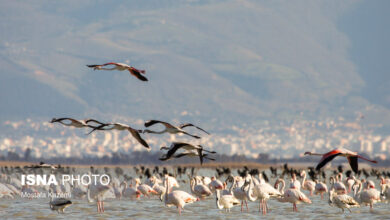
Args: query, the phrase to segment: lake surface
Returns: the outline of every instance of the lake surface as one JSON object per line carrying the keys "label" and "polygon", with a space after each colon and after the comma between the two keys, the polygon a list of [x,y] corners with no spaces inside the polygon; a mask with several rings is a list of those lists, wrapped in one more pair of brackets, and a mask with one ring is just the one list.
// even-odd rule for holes
{"label": "lake surface", "polygon": [[[312,200],[312,204],[298,204],[298,213],[292,211],[292,204],[288,203],[281,203],[272,198],[268,202],[270,212],[265,216],[258,212],[259,202],[248,202],[249,208],[249,213],[244,208],[244,212],[240,212],[240,206],[233,207],[230,213],[217,209],[215,202],[215,194],[211,197],[191,204],[187,204],[180,217],[175,207],[165,207],[163,203],[157,197],[147,198],[142,197],[137,200],[127,200],[129,199],[118,200],[108,199],[104,201],[105,213],[97,213],[96,208],[96,203],[88,203],[87,199],[72,199],[73,205],[67,208],[64,214],[59,214],[55,211],[50,210],[49,205],[49,199],[30,199],[26,198],[6,199],[4,198],[0,199],[0,219],[180,219],[257,219],[261,218],[272,219],[358,219],[390,219],[390,204],[386,203],[376,203],[374,206],[374,211],[370,212],[369,207],[365,206],[358,208],[351,208],[352,214],[347,211],[342,214],[339,208],[329,206],[327,195],[323,200],[318,196],[308,197]],[[187,183],[178,182],[181,184],[180,189],[190,192],[188,180]],[[203,175],[208,174],[213,176],[213,171],[204,169],[197,173]],[[374,180],[377,186],[378,188],[378,180]],[[302,191],[307,195],[310,194],[306,191]],[[271,180],[272,184],[275,181]]]}

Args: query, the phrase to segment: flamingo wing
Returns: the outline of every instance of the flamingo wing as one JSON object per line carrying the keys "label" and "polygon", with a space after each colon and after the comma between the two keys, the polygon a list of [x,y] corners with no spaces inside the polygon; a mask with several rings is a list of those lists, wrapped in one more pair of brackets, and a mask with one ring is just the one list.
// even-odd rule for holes
{"label": "flamingo wing", "polygon": [[136,69],[132,67],[131,67],[128,69],[130,73],[131,74],[137,78],[142,81],[148,81],[148,79],[146,77],[142,76],[140,70]]}
{"label": "flamingo wing", "polygon": [[145,148],[150,149],[150,147],[147,142],[143,139],[142,138],[137,130],[134,129],[130,127],[128,127],[128,129],[129,131],[136,140],[145,147]]}
{"label": "flamingo wing", "polygon": [[203,163],[203,157],[204,155],[202,153],[203,149],[201,148],[197,149],[197,150],[199,157],[201,166]]}
{"label": "flamingo wing", "polygon": [[351,156],[347,157],[349,163],[353,171],[356,173],[358,172],[358,157],[356,156]]}
{"label": "flamingo wing", "polygon": [[170,125],[169,123],[161,121],[155,120],[150,120],[146,122],[145,122],[144,126],[147,127],[149,127],[155,124],[160,123],[164,125],[164,126],[169,125]]}
{"label": "flamingo wing", "polygon": [[190,127],[191,126],[196,128],[204,132],[209,135],[210,135],[208,132],[201,128],[190,123],[185,123],[187,124],[183,124],[179,126],[181,129],[186,127]]}
{"label": "flamingo wing", "polygon": [[51,123],[56,122],[60,122],[64,120],[76,121],[78,121],[72,118],[69,118],[65,117],[63,118],[53,118],[51,122]]}
{"label": "flamingo wing", "polygon": [[168,151],[167,154],[167,158],[169,158],[173,156],[176,151],[182,147],[187,146],[185,145],[189,145],[190,144],[179,142],[175,143],[173,143],[171,147]]}
{"label": "flamingo wing", "polygon": [[329,162],[335,158],[336,157],[342,154],[343,153],[336,153],[338,152],[333,153],[331,153],[335,151],[333,151],[329,153],[324,155],[319,163],[316,168],[316,170],[319,170]]}

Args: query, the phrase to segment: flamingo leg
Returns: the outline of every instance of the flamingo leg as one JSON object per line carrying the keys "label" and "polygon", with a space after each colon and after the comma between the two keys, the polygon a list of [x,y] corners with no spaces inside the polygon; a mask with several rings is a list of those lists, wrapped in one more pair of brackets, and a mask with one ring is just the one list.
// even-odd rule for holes
{"label": "flamingo leg", "polygon": [[178,206],[179,211],[179,215],[181,215],[181,206]]}
{"label": "flamingo leg", "polygon": [[266,213],[270,211],[269,210],[267,200],[265,200]]}
{"label": "flamingo leg", "polygon": [[262,199],[262,214],[265,215],[266,213],[266,207],[264,201],[264,199]]}
{"label": "flamingo leg", "polygon": [[100,208],[99,201],[97,201],[97,212],[100,213]]}
{"label": "flamingo leg", "polygon": [[262,209],[262,202],[263,201],[259,200],[259,213]]}
{"label": "flamingo leg", "polygon": [[241,213],[243,210],[243,205],[244,201],[242,201],[241,204]]}
{"label": "flamingo leg", "polygon": [[245,206],[246,204],[247,211],[249,211],[248,205],[246,200],[244,200],[245,202]]}
{"label": "flamingo leg", "polygon": [[104,212],[104,201],[101,201],[101,204],[102,212]]}
{"label": "flamingo leg", "polygon": [[321,200],[323,200],[323,192],[321,192]]}

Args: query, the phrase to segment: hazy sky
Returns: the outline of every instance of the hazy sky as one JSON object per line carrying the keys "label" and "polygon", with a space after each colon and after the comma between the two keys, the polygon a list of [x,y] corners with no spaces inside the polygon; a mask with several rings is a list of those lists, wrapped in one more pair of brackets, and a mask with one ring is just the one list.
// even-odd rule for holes
{"label": "hazy sky", "polygon": [[340,18],[339,25],[340,29],[346,33],[351,43],[349,51],[351,59],[357,67],[357,71],[365,81],[366,85],[361,92],[364,97],[375,103],[384,105],[390,109],[390,46],[389,42],[390,36],[390,14],[388,13],[390,8],[390,1],[384,0],[375,0],[373,1],[363,1],[357,4],[349,10]]}
{"label": "hazy sky", "polygon": [[[2,68],[0,75],[1,118],[21,118],[29,116],[51,117],[60,116],[90,117],[100,115],[146,118],[158,117],[169,120],[182,117],[192,117],[206,122],[218,117],[244,121],[256,118],[292,117],[303,112],[311,117],[346,115],[354,116],[356,112],[363,112],[369,120],[380,121],[390,115],[389,63],[389,1],[251,1],[247,0],[227,1],[45,1],[35,2],[13,1],[1,1],[0,19],[0,64]],[[148,83],[142,83],[124,73],[91,71],[85,65],[112,61],[127,62],[139,68],[147,70]]]}

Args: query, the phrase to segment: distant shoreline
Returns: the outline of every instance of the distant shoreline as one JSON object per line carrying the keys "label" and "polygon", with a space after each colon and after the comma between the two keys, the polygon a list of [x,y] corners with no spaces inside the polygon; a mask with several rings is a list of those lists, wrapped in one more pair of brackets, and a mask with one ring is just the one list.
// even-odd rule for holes
{"label": "distant shoreline", "polygon": [[[192,167],[199,168],[212,169],[224,167],[227,167],[235,169],[243,168],[245,166],[252,169],[254,168],[261,169],[268,169],[271,167],[282,167],[285,163],[266,164],[253,162],[225,162],[227,163],[219,162],[209,162],[211,163],[206,163],[201,166],[199,163],[188,163],[168,164],[164,165],[158,164],[139,164],[135,165],[129,164],[61,164],[62,167],[88,168],[92,166],[95,167],[107,167],[111,168],[116,167],[127,168],[139,166],[152,167],[156,166],[169,167]],[[26,166],[37,165],[38,163],[27,162],[19,161],[0,161],[0,167],[8,166],[9,167],[14,167],[18,166],[22,167]],[[295,169],[304,169],[309,167],[313,167],[317,164],[313,163],[303,163],[289,162],[288,166]],[[366,164],[362,164],[364,168],[368,169],[372,168],[379,169],[389,169],[389,167],[372,167]],[[334,165],[329,169],[337,169],[338,165]],[[345,168],[349,168],[347,167],[343,164]]]}

